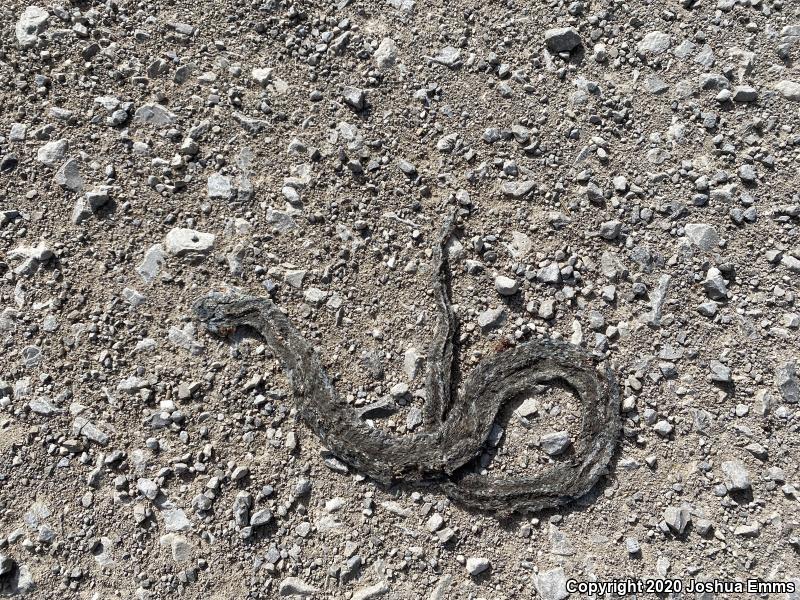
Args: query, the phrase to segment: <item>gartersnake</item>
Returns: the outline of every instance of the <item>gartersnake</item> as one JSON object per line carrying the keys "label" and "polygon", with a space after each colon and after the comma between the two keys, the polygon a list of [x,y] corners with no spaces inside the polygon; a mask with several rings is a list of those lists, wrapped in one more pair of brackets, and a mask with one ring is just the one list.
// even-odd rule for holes
{"label": "gartersnake", "polygon": [[[194,302],[194,312],[210,332],[224,336],[243,326],[256,330],[283,365],[290,382],[299,414],[335,456],[367,476],[385,484],[398,480],[435,482],[452,499],[470,507],[507,514],[520,509],[538,510],[562,505],[587,493],[605,470],[613,454],[621,426],[618,387],[609,366],[598,372],[590,355],[565,342],[555,340],[531,341],[482,359],[463,383],[463,391],[454,393],[452,383],[454,361],[455,315],[450,303],[445,247],[455,227],[455,215],[447,218],[433,252],[432,284],[438,310],[434,336],[427,354],[426,397],[423,412],[423,426],[418,432],[392,436],[366,424],[351,405],[339,398],[314,348],[306,341],[271,300],[232,292],[212,292]],[[498,478],[476,473],[469,464],[480,454],[502,405],[542,382],[564,381],[576,394],[582,409],[581,431],[573,442],[573,453],[565,460],[549,464],[540,472],[529,477]]]}

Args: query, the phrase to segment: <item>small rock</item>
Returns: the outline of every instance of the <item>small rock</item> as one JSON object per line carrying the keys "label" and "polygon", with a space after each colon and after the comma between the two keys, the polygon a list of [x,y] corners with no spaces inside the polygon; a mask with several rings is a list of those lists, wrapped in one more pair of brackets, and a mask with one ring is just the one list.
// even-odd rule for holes
{"label": "small rock", "polygon": [[284,597],[289,596],[295,596],[306,597],[311,596],[320,592],[319,589],[308,584],[296,577],[287,577],[280,582],[279,589],[279,595]]}
{"label": "small rock", "polygon": [[215,235],[184,228],[174,228],[166,235],[165,242],[165,248],[167,253],[175,256],[183,256],[187,254],[206,254],[212,249],[215,241]]}
{"label": "small rock", "polygon": [[540,445],[543,451],[549,455],[552,456],[558,455],[562,453],[570,446],[571,442],[569,435],[567,431],[559,431],[543,435],[540,440]]}
{"label": "small rock", "polygon": [[734,531],[734,535],[745,537],[754,537],[758,536],[761,528],[760,524],[756,523],[754,524],[750,524],[737,526]]}
{"label": "small rock", "polygon": [[394,41],[388,37],[384,37],[373,55],[373,59],[379,69],[387,69],[391,67],[395,64],[397,56],[397,47]]}
{"label": "small rock", "polygon": [[137,491],[138,491],[149,500],[153,501],[156,499],[160,491],[156,483],[150,479],[144,478],[140,478],[137,482]]}
{"label": "small rock", "polygon": [[505,307],[499,307],[494,309],[488,309],[480,313],[477,318],[477,323],[482,330],[487,331],[494,329],[501,325],[505,317]]}
{"label": "small rock", "polygon": [[706,278],[703,282],[703,287],[708,297],[713,300],[723,300],[727,299],[727,285],[719,269],[715,267],[712,267],[707,271]]}
{"label": "small rock", "polygon": [[736,102],[747,103],[756,101],[758,97],[758,92],[752,86],[738,86],[733,90],[732,99]]}
{"label": "small rock", "polygon": [[37,160],[48,167],[55,167],[55,165],[63,161],[69,148],[69,142],[63,139],[59,139],[47,143],[38,150],[37,155]]}
{"label": "small rock", "polygon": [[582,40],[577,30],[573,27],[548,29],[544,35],[546,46],[551,52],[558,53],[570,52],[582,44]]}
{"label": "small rock", "polygon": [[622,224],[620,221],[614,220],[610,220],[612,221],[607,221],[601,224],[599,231],[601,237],[607,240],[613,240],[617,238],[621,232]]}
{"label": "small rock", "polygon": [[165,127],[174,125],[177,121],[177,115],[172,113],[160,104],[152,103],[154,104],[145,104],[137,109],[134,116],[134,121],[158,127]]}
{"label": "small rock", "polygon": [[442,65],[452,69],[458,68],[461,64],[461,54],[459,50],[451,45],[446,47],[442,48],[436,56],[429,58],[434,63]]}
{"label": "small rock", "polygon": [[207,184],[207,192],[209,199],[216,200],[232,200],[234,193],[234,191],[231,178],[217,173],[215,173],[208,177]]}
{"label": "small rock", "polygon": [[748,472],[742,463],[735,460],[722,462],[721,467],[725,477],[725,482],[726,486],[729,491],[743,491],[751,489],[751,481]]}
{"label": "small rock", "polygon": [[641,548],[638,539],[633,537],[628,537],[625,542],[627,551],[630,555],[634,556],[640,554]]}
{"label": "small rock", "polygon": [[738,175],[741,180],[746,183],[753,183],[757,181],[757,174],[753,165],[748,164],[744,164],[739,167],[738,171]]}
{"label": "small rock", "polygon": [[548,571],[541,572],[534,576],[534,581],[537,593],[541,600],[563,600],[569,596],[566,587],[567,580],[563,568],[559,567]]}
{"label": "small rock", "polygon": [[11,558],[4,554],[0,552],[0,578],[12,572],[14,568],[15,564]]}
{"label": "small rock", "polygon": [[643,39],[637,44],[637,51],[641,54],[659,55],[668,50],[671,45],[671,37],[667,34],[660,31],[652,31],[645,35]]}
{"label": "small rock", "polygon": [[664,420],[660,420],[654,425],[653,429],[662,437],[668,437],[672,432],[674,428],[668,421]]}
{"label": "small rock", "polygon": [[272,68],[252,68],[251,75],[253,80],[261,86],[264,87],[268,84],[272,77]]}
{"label": "small rock", "polygon": [[519,289],[519,285],[516,279],[514,279],[504,276],[498,276],[495,280],[495,288],[498,293],[503,296],[510,296],[516,294]]}
{"label": "small rock", "polygon": [[688,525],[691,521],[691,510],[689,506],[684,504],[680,507],[676,507],[672,506],[665,509],[663,516],[664,520],[671,530],[675,532],[679,535],[683,533]]}
{"label": "small rock", "polygon": [[786,99],[792,101],[800,102],[800,83],[788,80],[783,80],[775,84],[774,88],[778,93]]}
{"label": "small rock", "polygon": [[713,226],[703,223],[689,223],[684,227],[684,231],[688,239],[696,246],[706,251],[713,249],[719,244],[719,238],[715,228]]}
{"label": "small rock", "polygon": [[712,381],[723,383],[730,383],[732,380],[732,373],[730,368],[718,361],[712,360],[709,364],[709,369],[710,367]]}
{"label": "small rock", "polygon": [[250,521],[250,527],[259,527],[264,525],[268,523],[272,518],[272,512],[268,509],[263,509],[256,512],[251,516]]}
{"label": "small rock", "polygon": [[38,36],[44,29],[49,16],[48,11],[37,6],[29,6],[25,8],[16,24],[15,31],[18,42],[21,47],[26,48],[36,44]]}
{"label": "small rock", "polygon": [[487,558],[479,557],[469,557],[466,562],[466,568],[468,573],[472,576],[476,576],[486,571],[490,568],[491,564]]}
{"label": "small rock", "polygon": [[145,282],[149,283],[153,281],[163,266],[166,258],[162,244],[155,244],[149,248],[145,254],[143,261],[139,265],[136,270]]}
{"label": "small rock", "polygon": [[68,158],[58,170],[54,177],[54,181],[63,188],[74,193],[79,193],[84,185],[81,178],[78,159],[73,158]]}
{"label": "small rock", "polygon": [[364,90],[350,86],[345,86],[342,91],[342,97],[346,104],[358,112],[362,111],[366,105],[366,96]]}
{"label": "small rock", "polygon": [[388,593],[389,589],[388,583],[385,580],[370,586],[360,588],[353,593],[351,600],[369,600],[380,597]]}
{"label": "small rock", "polygon": [[796,372],[796,364],[793,360],[778,366],[775,371],[775,382],[785,402],[792,404],[797,404],[800,397],[800,387]]}

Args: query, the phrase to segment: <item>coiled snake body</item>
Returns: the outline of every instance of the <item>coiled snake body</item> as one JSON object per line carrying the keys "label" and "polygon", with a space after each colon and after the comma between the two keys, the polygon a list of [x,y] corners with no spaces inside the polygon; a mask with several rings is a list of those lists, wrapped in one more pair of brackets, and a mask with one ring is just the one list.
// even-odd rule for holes
{"label": "coiled snake body", "polygon": [[[262,336],[287,373],[299,413],[334,455],[367,476],[385,484],[396,480],[434,482],[450,497],[469,507],[506,514],[521,509],[539,510],[562,505],[589,492],[606,468],[615,449],[620,427],[619,394],[614,375],[607,366],[599,375],[590,356],[569,344],[554,340],[527,342],[507,351],[484,358],[465,380],[460,394],[451,389],[454,357],[455,316],[449,300],[445,255],[445,247],[454,229],[453,215],[446,221],[433,252],[433,287],[438,309],[434,336],[427,354],[426,394],[421,431],[399,436],[387,435],[362,421],[352,407],[339,398],[316,352],[271,300],[234,293],[213,292],[195,301],[194,312],[212,334],[227,335],[240,326],[252,328]],[[540,383],[561,380],[574,390],[582,408],[582,427],[568,460],[547,465],[542,472],[530,477],[499,478],[475,473],[468,465],[481,452],[501,406]]]}

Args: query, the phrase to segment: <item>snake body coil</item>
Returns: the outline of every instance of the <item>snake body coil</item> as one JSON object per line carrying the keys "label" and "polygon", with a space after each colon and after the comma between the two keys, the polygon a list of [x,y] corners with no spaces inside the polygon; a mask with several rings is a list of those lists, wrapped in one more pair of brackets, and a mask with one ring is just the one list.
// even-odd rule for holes
{"label": "snake body coil", "polygon": [[[395,480],[436,482],[447,495],[466,506],[503,513],[526,509],[537,510],[562,505],[587,493],[601,476],[613,455],[620,428],[618,387],[608,366],[599,376],[589,355],[564,342],[552,340],[527,342],[507,351],[484,358],[468,376],[459,395],[452,392],[452,374],[454,359],[455,316],[450,303],[446,275],[445,246],[455,226],[452,215],[446,222],[433,253],[433,284],[438,311],[434,336],[427,355],[426,398],[420,432],[393,437],[371,427],[359,418],[355,410],[339,397],[312,346],[297,331],[271,300],[215,291],[195,301],[194,312],[210,332],[225,336],[240,326],[252,328],[262,336],[287,373],[300,415],[337,457],[377,481],[387,484]],[[466,466],[481,452],[496,417],[504,403],[532,389],[538,383],[561,380],[574,390],[582,407],[582,426],[569,461],[553,463],[535,476],[502,479],[474,473]]]}

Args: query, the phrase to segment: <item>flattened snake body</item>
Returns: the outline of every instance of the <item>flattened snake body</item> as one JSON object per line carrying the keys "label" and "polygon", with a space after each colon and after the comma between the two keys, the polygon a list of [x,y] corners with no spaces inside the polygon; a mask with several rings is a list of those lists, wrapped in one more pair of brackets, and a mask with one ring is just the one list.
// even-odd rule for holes
{"label": "flattened snake body", "polygon": [[[397,436],[388,435],[362,421],[353,407],[340,399],[313,347],[306,341],[271,300],[228,292],[212,292],[194,302],[194,313],[211,333],[227,335],[240,326],[257,330],[286,371],[300,415],[334,455],[367,476],[385,484],[398,480],[436,483],[447,496],[469,507],[506,514],[521,509],[539,510],[562,505],[587,493],[605,470],[613,454],[621,426],[618,388],[612,371],[607,367],[599,374],[590,356],[569,344],[558,340],[531,341],[482,359],[466,379],[460,394],[451,390],[454,360],[455,315],[450,303],[445,248],[454,228],[454,215],[447,218],[433,252],[432,285],[438,309],[434,335],[427,355],[426,394],[421,431]],[[576,394],[582,410],[582,429],[573,444],[573,453],[567,460],[551,463],[534,476],[502,478],[477,473],[469,465],[481,452],[501,406],[542,382],[564,381]]]}

